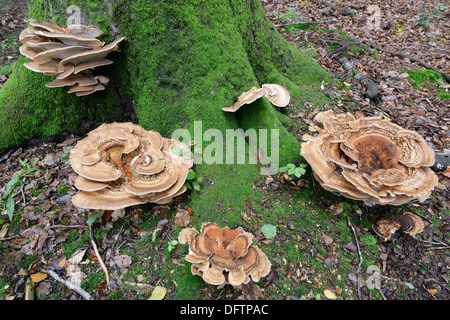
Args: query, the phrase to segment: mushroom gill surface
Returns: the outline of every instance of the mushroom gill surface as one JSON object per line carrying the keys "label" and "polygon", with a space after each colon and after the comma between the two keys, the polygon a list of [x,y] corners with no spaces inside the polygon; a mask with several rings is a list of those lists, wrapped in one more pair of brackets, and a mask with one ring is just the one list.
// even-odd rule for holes
{"label": "mushroom gill surface", "polygon": [[317,114],[314,120],[322,124],[310,127],[319,133],[314,136],[310,134],[304,134],[300,153],[311,166],[315,177],[326,190],[339,193],[351,199],[362,200],[367,204],[383,204],[400,205],[416,199],[421,202],[428,198],[438,181],[436,174],[429,167],[434,164],[434,151],[418,133],[403,128],[381,117],[368,117],[357,119],[350,113],[342,114],[334,114],[332,110]]}

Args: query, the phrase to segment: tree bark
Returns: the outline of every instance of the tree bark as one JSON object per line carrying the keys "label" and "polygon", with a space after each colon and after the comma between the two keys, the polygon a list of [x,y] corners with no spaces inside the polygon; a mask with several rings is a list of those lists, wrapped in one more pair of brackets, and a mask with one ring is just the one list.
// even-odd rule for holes
{"label": "tree bark", "polygon": [[[105,32],[99,39],[108,43],[122,35],[128,38],[127,42],[120,45],[122,51],[112,53],[107,57],[115,63],[97,70],[111,79],[106,90],[84,97],[78,97],[66,93],[67,88],[47,88],[43,85],[53,78],[27,70],[22,64],[30,59],[22,58],[15,64],[11,77],[0,91],[0,123],[4,125],[0,135],[0,153],[32,138],[53,135],[65,130],[83,134],[104,122],[121,121],[133,121],[148,129],[159,131],[164,137],[170,137],[173,131],[180,128],[187,128],[194,138],[194,121],[201,121],[202,132],[213,128],[225,133],[227,129],[278,129],[280,138],[280,165],[299,159],[300,142],[284,128],[292,122],[284,112],[298,112],[306,101],[318,103],[325,101],[326,97],[321,92],[319,84],[329,76],[312,60],[305,56],[284,40],[266,17],[259,0],[195,0],[171,1],[115,0],[109,1],[82,0],[74,2],[81,10],[82,23],[95,26]],[[196,176],[204,178],[202,192],[191,192],[193,210],[200,214],[205,212],[205,218],[221,223],[224,218],[223,213],[238,213],[226,219],[230,225],[236,222],[248,199],[253,197],[251,183],[258,177],[260,166],[249,164],[248,157],[245,164],[199,164],[195,166]],[[278,83],[290,90],[292,106],[282,113],[265,98],[243,107],[236,113],[224,113],[221,108],[233,105],[240,94],[254,86],[259,87],[265,83]],[[66,11],[73,1],[65,0],[29,0],[30,17],[65,25],[71,13]]]}

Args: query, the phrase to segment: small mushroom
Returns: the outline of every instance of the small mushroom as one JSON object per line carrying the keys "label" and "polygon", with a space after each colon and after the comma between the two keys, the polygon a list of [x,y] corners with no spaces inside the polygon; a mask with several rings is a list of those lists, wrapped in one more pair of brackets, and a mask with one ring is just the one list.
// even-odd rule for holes
{"label": "small mushroom", "polygon": [[280,85],[276,84],[263,84],[261,88],[252,87],[249,91],[244,92],[239,96],[238,100],[234,105],[230,107],[226,107],[222,108],[223,111],[230,112],[235,112],[245,104],[249,104],[260,98],[264,96],[267,97],[272,104],[279,107],[284,107],[288,105],[290,100],[290,96],[288,91]]}
{"label": "small mushroom", "polygon": [[253,235],[245,231],[240,227],[233,229],[226,227],[222,229],[215,223],[208,222],[202,224],[200,234],[195,228],[187,228],[182,230],[179,235],[178,240],[181,244],[189,242],[189,252],[185,257],[186,260],[192,263],[191,270],[193,274],[201,276],[205,282],[214,285],[220,285],[228,283],[234,286],[249,283],[252,279],[255,283],[270,272],[271,265],[266,255],[256,245],[251,245],[253,237]]}
{"label": "small mushroom", "polygon": [[434,163],[434,152],[420,135],[415,132],[404,129],[380,117],[370,117],[357,119],[349,113],[336,115],[331,111],[318,113],[314,120],[322,124],[322,127],[316,126],[310,127],[319,133],[315,136],[304,134],[300,152],[310,165],[316,178],[324,188],[330,191],[337,192],[351,199],[362,200],[368,205],[383,204],[400,205],[415,199],[422,202],[429,197],[432,191],[437,184],[437,177],[429,167]]}
{"label": "small mushroom", "polygon": [[[186,191],[184,184],[189,169],[193,164],[193,160],[171,153],[171,147],[175,145],[186,151],[190,151],[186,145],[178,141],[164,138],[158,133],[154,131],[148,131],[138,125],[129,122],[121,123],[116,122],[109,124],[104,124],[88,133],[87,137],[77,142],[70,155],[70,162],[75,172],[79,175],[75,183],[76,188],[80,190],[72,199],[76,206],[82,208],[109,210],[119,209],[128,206],[150,202],[161,204],[168,203],[175,197]],[[109,200],[117,195],[117,201]],[[99,83],[94,86],[103,85]]]}
{"label": "small mushroom", "polygon": [[400,230],[408,234],[415,235],[422,232],[424,228],[424,224],[422,219],[418,216],[409,212],[407,212],[394,218],[393,220],[385,219],[380,220],[377,224],[372,226],[373,230],[385,241],[390,240],[394,233],[398,230]]}
{"label": "small mushroom", "polygon": [[31,18],[29,21],[31,26],[22,31],[19,38],[23,44],[20,49],[21,54],[33,60],[25,63],[24,66],[33,71],[42,73],[51,76],[56,76],[56,80],[73,79],[77,75],[82,75],[83,78],[90,79],[95,79],[95,83],[90,82],[89,85],[83,85],[82,80],[71,84],[73,80],[61,81],[52,81],[45,86],[49,87],[76,86],[70,89],[68,93],[75,92],[77,96],[85,96],[104,89],[109,82],[107,77],[94,75],[93,70],[98,67],[112,64],[114,62],[105,58],[110,52],[119,50],[118,44],[127,38],[121,37],[106,45],[96,38],[104,32],[90,26],[78,25],[72,25],[67,27]]}

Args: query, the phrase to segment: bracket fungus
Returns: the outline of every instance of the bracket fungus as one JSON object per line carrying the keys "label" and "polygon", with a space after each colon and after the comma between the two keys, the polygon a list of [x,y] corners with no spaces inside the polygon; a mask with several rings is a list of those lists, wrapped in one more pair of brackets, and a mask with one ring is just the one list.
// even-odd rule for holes
{"label": "bracket fungus", "polygon": [[255,282],[259,281],[261,277],[266,276],[270,271],[271,265],[266,255],[256,245],[251,245],[253,237],[250,233],[243,231],[241,227],[230,229],[229,227],[221,228],[215,223],[208,222],[202,224],[200,233],[194,228],[187,228],[182,230],[179,235],[178,240],[181,244],[189,242],[189,252],[184,259],[192,263],[191,272],[195,275],[201,276],[205,282],[214,285],[220,285],[228,283],[234,286],[249,283],[251,280]]}
{"label": "bracket fungus", "polygon": [[21,32],[19,39],[23,44],[20,48],[20,53],[33,60],[24,63],[25,67],[33,71],[42,73],[49,76],[56,76],[55,80],[47,83],[46,87],[55,87],[74,86],[67,93],[74,93],[78,96],[84,96],[100,90],[104,90],[106,84],[110,81],[105,76],[93,75],[93,70],[97,67],[108,65],[114,62],[105,58],[110,52],[119,50],[118,44],[127,38],[121,37],[106,45],[96,38],[104,32],[90,26],[78,25],[62,26],[32,18],[28,22],[32,25]]}
{"label": "bracket fungus", "polygon": [[322,127],[315,124],[311,126],[309,130],[319,132],[316,136],[306,134],[302,137],[301,154],[311,166],[314,175],[324,189],[335,192],[355,200],[363,200],[367,205],[380,204],[401,205],[415,199],[421,202],[428,198],[438,182],[437,176],[430,168],[434,163],[434,151],[418,133],[403,128],[389,121],[378,116],[356,119],[351,113],[341,114],[334,114],[332,110],[316,114],[314,121],[322,123]]}
{"label": "bracket fungus", "polygon": [[373,225],[372,228],[382,239],[384,241],[390,240],[394,233],[398,230],[400,230],[411,235],[415,235],[423,231],[424,227],[423,220],[418,216],[409,212],[403,214],[398,216],[391,220],[387,219],[383,219],[378,221],[377,225]]}
{"label": "bracket fungus", "polygon": [[[88,209],[114,210],[149,202],[160,204],[167,204],[175,197],[183,193],[187,189],[184,185],[189,170],[193,164],[193,157],[186,157],[190,152],[189,147],[183,143],[176,140],[164,138],[157,132],[146,130],[140,126],[130,122],[122,123],[115,122],[110,124],[103,124],[89,133],[86,138],[77,142],[70,155],[70,162],[74,171],[79,175],[75,182],[75,187],[81,191],[72,197],[72,202],[76,207]],[[173,145],[183,150],[183,155],[172,150]]]}
{"label": "bracket fungus", "polygon": [[239,96],[238,100],[234,105],[230,107],[226,107],[222,108],[223,111],[230,112],[235,112],[245,104],[249,104],[260,98],[264,96],[267,97],[272,104],[278,107],[285,107],[289,104],[290,100],[290,95],[288,91],[282,86],[277,84],[263,84],[261,88],[252,87],[249,91],[244,92]]}

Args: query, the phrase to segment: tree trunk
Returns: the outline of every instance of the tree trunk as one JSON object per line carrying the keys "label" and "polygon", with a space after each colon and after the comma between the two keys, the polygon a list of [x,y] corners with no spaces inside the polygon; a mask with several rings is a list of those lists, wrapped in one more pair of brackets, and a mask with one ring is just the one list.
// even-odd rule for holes
{"label": "tree trunk", "polygon": [[[315,62],[303,55],[283,39],[266,17],[259,0],[205,0],[173,1],[115,0],[109,1],[81,0],[74,3],[81,9],[82,23],[95,26],[105,32],[99,39],[107,43],[123,35],[128,41],[120,44],[121,52],[113,52],[108,56],[115,64],[97,69],[112,80],[105,90],[82,98],[66,93],[68,88],[47,88],[43,85],[53,78],[30,71],[22,65],[30,59],[22,58],[15,64],[11,77],[0,91],[0,122],[3,126],[0,135],[0,152],[34,138],[70,131],[83,134],[104,122],[121,121],[133,121],[148,129],[159,131],[164,137],[170,137],[173,131],[180,128],[187,128],[194,139],[194,121],[201,121],[201,132],[214,128],[225,134],[227,129],[278,129],[280,140],[280,165],[299,159],[300,142],[284,128],[291,123],[285,112],[297,113],[305,101],[322,102],[326,99],[321,93],[320,84],[328,76]],[[197,164],[194,169],[203,180],[202,192],[191,192],[191,207],[203,218],[232,226],[236,224],[248,198],[252,199],[252,182],[259,176],[261,165],[249,164],[251,156],[247,156],[245,164]],[[265,83],[278,83],[287,88],[291,95],[291,105],[287,111],[277,109],[265,97],[243,107],[236,113],[225,113],[221,108],[233,105],[241,93],[254,86],[259,87]],[[73,0],[29,0],[30,17],[65,25],[72,12],[66,12]],[[206,139],[202,145],[203,150],[208,146]],[[225,218],[224,213],[232,213]]]}

